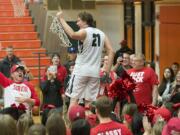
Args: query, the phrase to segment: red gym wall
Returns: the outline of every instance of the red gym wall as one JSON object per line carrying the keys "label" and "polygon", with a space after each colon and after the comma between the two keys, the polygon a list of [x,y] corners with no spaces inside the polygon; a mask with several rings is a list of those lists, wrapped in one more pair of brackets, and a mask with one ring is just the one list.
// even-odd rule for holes
{"label": "red gym wall", "polygon": [[180,64],[180,6],[164,6],[160,7],[160,55],[159,59],[160,63],[160,75],[162,78],[163,70],[164,68],[171,65],[174,62],[179,62]]}

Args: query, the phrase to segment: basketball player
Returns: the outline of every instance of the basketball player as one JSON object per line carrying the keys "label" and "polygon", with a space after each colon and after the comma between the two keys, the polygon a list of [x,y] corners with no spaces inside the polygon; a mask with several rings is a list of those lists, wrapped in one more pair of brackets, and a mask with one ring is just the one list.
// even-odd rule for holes
{"label": "basketball player", "polygon": [[78,99],[85,99],[85,105],[87,108],[90,102],[91,104],[91,101],[95,101],[98,93],[100,82],[99,76],[101,60],[102,52],[105,46],[109,60],[108,58],[108,68],[104,71],[108,74],[111,68],[114,56],[114,52],[110,42],[107,36],[100,30],[96,28],[94,28],[94,21],[92,16],[90,13],[84,12],[79,13],[77,20],[77,25],[79,26],[80,30],[76,32],[67,24],[63,17],[63,13],[58,11],[57,16],[61,24],[68,36],[70,36],[72,39],[79,40],[78,51],[78,52],[72,76],[71,76],[69,88],[71,100],[70,103],[70,107],[73,105],[78,103]]}

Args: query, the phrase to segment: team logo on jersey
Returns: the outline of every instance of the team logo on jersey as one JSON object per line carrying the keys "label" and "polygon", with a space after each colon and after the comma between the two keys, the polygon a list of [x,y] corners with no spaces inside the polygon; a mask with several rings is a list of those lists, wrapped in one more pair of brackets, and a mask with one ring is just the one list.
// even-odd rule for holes
{"label": "team logo on jersey", "polygon": [[20,92],[28,92],[28,88],[25,86],[21,86],[16,85],[12,86],[15,87],[13,89]]}

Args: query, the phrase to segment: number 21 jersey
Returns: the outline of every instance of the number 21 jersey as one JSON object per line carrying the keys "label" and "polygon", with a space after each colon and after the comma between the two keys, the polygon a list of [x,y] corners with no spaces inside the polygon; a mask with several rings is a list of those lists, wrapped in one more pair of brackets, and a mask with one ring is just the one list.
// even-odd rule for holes
{"label": "number 21 jersey", "polygon": [[100,30],[96,28],[88,27],[89,28],[85,28],[86,33],[86,37],[84,41],[79,43],[78,48],[78,52],[76,60],[76,63],[74,69],[73,74],[83,76],[95,77],[99,77],[100,68],[101,62],[101,57],[104,46],[105,34]]}

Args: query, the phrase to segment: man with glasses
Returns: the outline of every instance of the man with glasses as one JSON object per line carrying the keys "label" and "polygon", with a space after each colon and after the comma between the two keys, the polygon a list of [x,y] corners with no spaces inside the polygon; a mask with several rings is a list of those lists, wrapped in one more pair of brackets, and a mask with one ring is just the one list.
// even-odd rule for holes
{"label": "man with glasses", "polygon": [[136,100],[136,102],[138,105],[143,103],[145,104],[149,104],[156,105],[157,98],[158,96],[158,92],[157,87],[159,82],[156,74],[153,69],[149,67],[145,67],[145,58],[143,54],[135,54],[135,56],[133,58],[133,68],[128,70],[129,75],[133,78],[136,84],[136,87],[134,91],[134,95]]}

